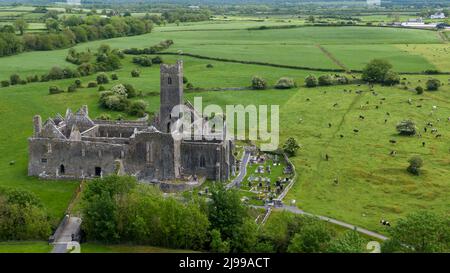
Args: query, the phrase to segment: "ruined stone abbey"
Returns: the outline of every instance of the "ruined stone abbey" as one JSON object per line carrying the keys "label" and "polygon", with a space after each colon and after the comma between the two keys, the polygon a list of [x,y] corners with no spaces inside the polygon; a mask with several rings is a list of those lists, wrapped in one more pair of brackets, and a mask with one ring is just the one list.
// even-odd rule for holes
{"label": "ruined stone abbey", "polygon": [[88,108],[84,106],[76,112],[67,109],[64,117],[58,113],[54,118],[49,118],[43,124],[40,115],[34,116],[34,134],[29,139],[29,156],[28,175],[51,179],[87,179],[117,173],[132,175],[143,181],[153,182],[188,179],[190,177],[204,177],[211,180],[222,181],[227,181],[234,171],[235,161],[233,154],[234,144],[231,140],[208,140],[204,138],[200,140],[175,140],[170,132],[171,126],[178,118],[170,116],[173,107],[180,104],[191,105],[183,99],[183,63],[179,61],[174,65],[162,64],[160,70],[160,109],[159,113],[152,122],[146,120],[130,121],[115,121],[93,120],[89,117]]}

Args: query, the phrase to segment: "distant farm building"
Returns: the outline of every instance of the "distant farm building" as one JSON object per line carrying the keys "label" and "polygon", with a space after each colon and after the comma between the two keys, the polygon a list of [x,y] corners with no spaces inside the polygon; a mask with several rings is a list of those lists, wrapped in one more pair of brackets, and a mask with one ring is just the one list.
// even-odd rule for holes
{"label": "distant farm building", "polygon": [[444,13],[442,12],[438,12],[430,16],[430,19],[445,19],[446,17]]}

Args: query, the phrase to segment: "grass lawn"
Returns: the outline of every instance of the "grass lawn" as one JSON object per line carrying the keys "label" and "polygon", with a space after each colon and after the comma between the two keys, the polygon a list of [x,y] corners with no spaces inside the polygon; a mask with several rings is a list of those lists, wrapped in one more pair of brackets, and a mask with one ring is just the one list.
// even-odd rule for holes
{"label": "grass lawn", "polygon": [[403,51],[408,53],[408,54],[420,56],[425,59],[430,63],[434,65],[438,70],[443,71],[450,71],[450,44],[410,44],[408,45],[395,45]]}
{"label": "grass lawn", "polygon": [[34,242],[30,241],[22,241],[20,242],[0,242],[0,253],[48,253],[52,250],[52,245],[50,245],[46,242],[40,241]]}

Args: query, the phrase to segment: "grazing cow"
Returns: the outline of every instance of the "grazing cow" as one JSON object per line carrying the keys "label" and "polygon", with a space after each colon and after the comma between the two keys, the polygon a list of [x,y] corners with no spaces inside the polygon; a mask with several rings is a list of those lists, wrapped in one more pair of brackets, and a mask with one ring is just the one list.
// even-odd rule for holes
{"label": "grazing cow", "polygon": [[363,115],[359,115],[359,119],[364,120],[365,118]]}
{"label": "grazing cow", "polygon": [[441,134],[437,134],[435,137],[438,138],[443,136]]}
{"label": "grazing cow", "polygon": [[389,226],[390,227],[391,226],[389,222],[383,219],[379,221],[381,222],[380,223],[383,225]]}
{"label": "grazing cow", "polygon": [[394,150],[392,150],[390,153],[391,156],[394,156],[398,153]]}
{"label": "grazing cow", "polygon": [[332,107],[337,107],[338,105],[338,103],[336,103],[332,105],[334,106]]}
{"label": "grazing cow", "polygon": [[388,120],[386,118],[384,121],[385,125],[386,124]]}
{"label": "grazing cow", "polygon": [[310,99],[308,98],[306,98],[306,101],[310,101]]}
{"label": "grazing cow", "polygon": [[325,154],[325,160],[328,161],[329,159],[329,158],[328,154]]}
{"label": "grazing cow", "polygon": [[437,106],[432,106],[432,110],[437,110]]}
{"label": "grazing cow", "polygon": [[427,130],[427,127],[424,127],[424,131],[426,134]]}
{"label": "grazing cow", "polygon": [[332,124],[330,123],[328,123],[328,127],[331,128]]}
{"label": "grazing cow", "polygon": [[378,109],[379,109],[379,106],[377,104],[375,108]]}
{"label": "grazing cow", "polygon": [[424,142],[422,142],[422,146],[425,147],[426,143]]}
{"label": "grazing cow", "polygon": [[422,107],[422,105],[418,105],[415,107],[420,108]]}
{"label": "grazing cow", "polygon": [[450,117],[448,117],[448,121],[450,122]]}
{"label": "grazing cow", "polygon": [[345,136],[341,134],[340,133],[340,137],[343,138]]}
{"label": "grazing cow", "polygon": [[409,98],[408,100],[408,104],[410,104],[411,106],[412,102],[412,99]]}
{"label": "grazing cow", "polygon": [[360,131],[357,129],[353,129],[354,133],[358,133]]}
{"label": "grazing cow", "polygon": [[434,127],[431,131],[431,133],[437,133],[438,130],[435,128]]}
{"label": "grazing cow", "polygon": [[388,112],[385,113],[387,114],[385,115],[390,116],[390,113]]}
{"label": "grazing cow", "polygon": [[395,140],[391,140],[393,139],[389,140],[390,143],[395,144],[398,142]]}

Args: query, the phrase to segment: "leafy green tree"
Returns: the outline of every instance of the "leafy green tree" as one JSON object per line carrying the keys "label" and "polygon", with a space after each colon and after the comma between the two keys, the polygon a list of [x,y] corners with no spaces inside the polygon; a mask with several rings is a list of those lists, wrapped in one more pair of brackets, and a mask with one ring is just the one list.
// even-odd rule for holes
{"label": "leafy green tree", "polygon": [[427,90],[430,91],[437,91],[439,88],[441,84],[441,82],[437,79],[432,78],[432,79],[427,80],[426,85]]}
{"label": "leafy green tree", "polygon": [[229,238],[233,238],[234,232],[237,229],[243,224],[244,220],[247,216],[247,212],[240,199],[238,193],[234,190],[226,190],[224,186],[220,183],[217,183],[211,190],[211,201],[208,207],[208,217],[211,224],[211,228],[219,230],[223,238],[227,239]]}
{"label": "leafy green tree", "polygon": [[447,217],[435,214],[429,211],[419,211],[410,214],[399,220],[397,224],[392,227],[389,231],[391,236],[389,240],[382,245],[382,252],[416,252],[420,253],[441,252],[450,252],[450,221]]}
{"label": "leafy green tree", "polygon": [[414,122],[410,120],[403,120],[405,121],[401,121],[396,127],[397,130],[400,135],[405,135],[409,136],[417,134],[416,133],[416,127]]}
{"label": "leafy green tree", "polygon": [[297,253],[317,253],[326,252],[329,244],[335,234],[333,232],[326,224],[315,219],[311,219],[301,230],[300,232],[295,234],[291,241],[287,250],[288,252]]}
{"label": "leafy green tree", "polygon": [[310,75],[305,78],[305,83],[307,87],[316,87],[318,85],[318,81],[316,77],[314,75]]}
{"label": "leafy green tree", "polygon": [[145,101],[141,100],[131,101],[128,111],[128,113],[135,116],[142,117],[145,115],[145,111],[147,106],[147,104]]}
{"label": "leafy green tree", "polygon": [[283,145],[283,151],[289,156],[295,156],[297,151],[300,147],[300,146],[297,141],[293,137],[289,137]]}
{"label": "leafy green tree", "polygon": [[395,72],[391,70],[389,70],[389,72],[388,70],[384,76],[383,80],[383,84],[385,85],[390,86],[400,83],[400,76]]}
{"label": "leafy green tree", "polygon": [[252,79],[252,86],[251,84],[252,89],[258,90],[262,90],[267,88],[267,84],[266,80],[258,76],[254,76]]}
{"label": "leafy green tree", "polygon": [[55,32],[60,31],[60,28],[59,21],[52,18],[50,18],[45,21],[46,28],[51,32]]}
{"label": "leafy green tree", "polygon": [[383,83],[386,75],[392,68],[392,66],[388,61],[379,59],[375,59],[371,61],[370,61],[363,70],[362,74],[362,78],[364,81],[376,83]]}
{"label": "leafy green tree", "polygon": [[275,88],[280,89],[290,89],[295,87],[296,85],[294,79],[286,77],[281,77],[277,82],[275,86]]}
{"label": "leafy green tree", "polygon": [[318,84],[321,86],[328,86],[333,85],[333,78],[329,75],[321,75],[318,79]]}
{"label": "leafy green tree", "polygon": [[14,20],[14,26],[17,31],[19,31],[20,35],[23,35],[25,31],[28,27],[28,23],[22,18],[21,18]]}
{"label": "leafy green tree", "polygon": [[216,229],[214,229],[210,232],[211,234],[211,240],[210,247],[210,251],[214,253],[226,253],[230,252],[230,246],[228,241],[223,241],[221,237],[220,231]]}
{"label": "leafy green tree", "polygon": [[359,235],[357,231],[347,231],[342,235],[331,241],[330,245],[328,248],[328,252],[337,253],[362,253],[366,251],[365,246],[365,240]]}

